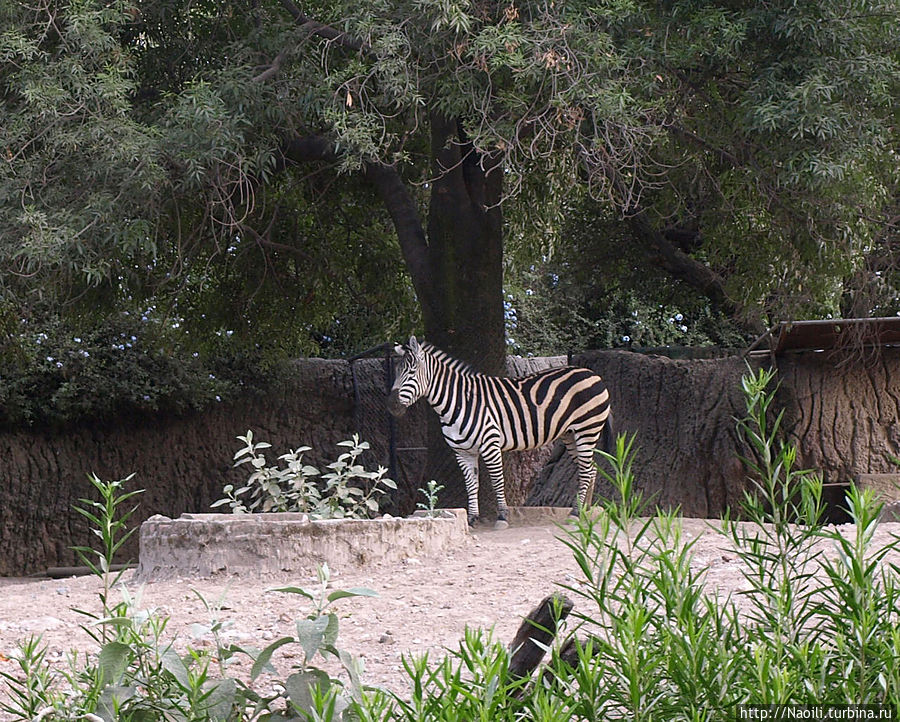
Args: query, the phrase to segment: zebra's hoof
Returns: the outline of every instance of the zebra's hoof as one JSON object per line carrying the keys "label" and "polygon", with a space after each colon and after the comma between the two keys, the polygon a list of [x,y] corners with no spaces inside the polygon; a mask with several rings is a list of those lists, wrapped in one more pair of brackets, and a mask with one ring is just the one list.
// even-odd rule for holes
{"label": "zebra's hoof", "polygon": [[504,519],[498,519],[493,526],[494,530],[501,530],[509,528],[509,522]]}
{"label": "zebra's hoof", "polygon": [[469,515],[468,518],[468,524],[470,528],[474,528],[478,523],[480,518],[476,515]]}

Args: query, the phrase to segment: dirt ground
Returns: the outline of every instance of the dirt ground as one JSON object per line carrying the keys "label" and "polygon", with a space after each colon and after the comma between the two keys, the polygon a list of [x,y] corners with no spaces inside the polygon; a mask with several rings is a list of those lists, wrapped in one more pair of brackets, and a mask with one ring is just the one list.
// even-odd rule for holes
{"label": "dirt ground", "polygon": [[[459,547],[436,558],[407,558],[398,563],[374,565],[366,569],[332,569],[331,585],[336,589],[367,586],[379,596],[340,600],[335,607],[341,618],[338,646],[364,659],[364,682],[405,692],[400,655],[429,653],[432,658],[456,647],[466,625],[493,628],[497,639],[508,644],[524,616],[545,596],[563,585],[577,585],[580,574],[571,553],[559,539],[560,528],[550,525],[478,531]],[[210,647],[213,641],[195,625],[207,625],[211,619],[197,593],[213,604],[222,603],[219,618],[228,625],[222,636],[242,646],[263,647],[279,637],[295,634],[294,620],[305,616],[311,608],[303,597],[270,591],[272,587],[288,585],[313,586],[316,579],[287,577],[185,579],[136,585],[128,583],[131,571],[123,576],[131,594],[139,597],[141,606],[171,617],[166,634],[177,638],[176,646]],[[99,610],[99,580],[92,577],[75,577],[56,580],[0,579],[0,671],[13,672],[17,642],[32,635],[42,635],[51,659],[62,663],[70,649],[91,650],[94,645],[79,627],[85,620],[74,609]],[[705,520],[685,519],[685,538],[696,538],[694,565],[707,569],[707,588],[726,592],[744,587],[740,564],[723,537]],[[290,645],[279,650],[274,659],[283,680],[297,660]],[[900,531],[900,523],[881,524],[876,545],[890,542]],[[0,700],[7,694],[0,683]]]}

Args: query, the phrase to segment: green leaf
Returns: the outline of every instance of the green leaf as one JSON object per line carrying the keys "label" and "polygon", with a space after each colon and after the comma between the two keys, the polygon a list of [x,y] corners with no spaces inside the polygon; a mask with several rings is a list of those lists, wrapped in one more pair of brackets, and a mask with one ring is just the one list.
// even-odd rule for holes
{"label": "green leaf", "polygon": [[133,655],[130,646],[121,642],[114,641],[105,645],[101,650],[98,657],[98,664],[102,680],[107,684],[116,684],[121,680]]}
{"label": "green leaf", "polygon": [[291,637],[283,637],[272,643],[260,652],[253,664],[251,671],[251,679],[255,680],[263,670],[270,667],[270,661],[273,654],[277,649],[284,645],[296,641]]}
{"label": "green leaf", "polygon": [[284,593],[297,594],[311,600],[315,599],[314,595],[310,592],[300,587],[294,586],[289,586],[287,587],[272,588],[265,590],[268,592],[280,592]]}
{"label": "green leaf", "polygon": [[169,647],[163,654],[160,659],[163,668],[172,675],[183,690],[189,690],[191,686],[189,671],[181,658],[173,648]]}
{"label": "green leaf", "polygon": [[324,643],[326,633],[330,623],[329,615],[324,615],[314,619],[303,619],[297,620],[296,624],[298,637],[297,638],[298,642],[304,650],[307,659],[312,658],[320,649]]}
{"label": "green leaf", "polygon": [[329,594],[327,598],[330,603],[340,599],[347,598],[364,596],[367,597],[377,597],[378,593],[373,590],[366,588],[352,588],[344,590],[337,590]]}
{"label": "green leaf", "polygon": [[313,709],[312,689],[318,686],[322,691],[326,691],[332,684],[331,678],[322,670],[315,668],[311,668],[291,675],[285,680],[285,689],[292,705],[301,713],[310,713]]}
{"label": "green leaf", "polygon": [[206,695],[204,702],[204,711],[208,718],[214,722],[224,722],[232,718],[231,714],[235,701],[237,689],[235,679],[228,678],[221,680],[209,680],[201,687]]}
{"label": "green leaf", "polygon": [[101,719],[105,721],[114,722],[118,719],[118,711],[124,703],[136,696],[137,690],[135,686],[124,686],[110,685],[105,688],[99,698],[97,704],[97,712]]}
{"label": "green leaf", "polygon": [[323,647],[330,647],[336,644],[339,633],[339,621],[337,615],[333,613],[328,613],[328,625],[325,631],[323,641]]}

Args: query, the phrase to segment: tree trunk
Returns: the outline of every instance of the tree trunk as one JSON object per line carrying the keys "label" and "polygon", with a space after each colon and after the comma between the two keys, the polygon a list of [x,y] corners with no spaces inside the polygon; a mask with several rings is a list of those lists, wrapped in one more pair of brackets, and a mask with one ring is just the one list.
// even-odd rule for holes
{"label": "tree trunk", "polygon": [[[478,153],[465,138],[458,121],[433,113],[431,120],[432,183],[428,219],[428,269],[430,284],[427,302],[422,304],[426,336],[434,344],[485,373],[500,375],[505,371],[505,337],[502,290],[502,214],[500,208],[502,188],[502,172],[491,159]],[[445,487],[440,503],[449,506],[465,506],[466,494],[462,475],[435,419],[429,426],[429,455],[426,477],[439,479]],[[481,464],[479,502],[481,515],[492,519],[497,513],[496,499],[485,469]]]}
{"label": "tree trunk", "polygon": [[429,303],[423,305],[426,336],[432,343],[486,373],[503,374],[505,362],[505,340],[502,298],[502,213],[500,207],[502,188],[502,171],[490,158],[478,153],[465,139],[457,121],[434,114],[431,118],[433,173],[428,222],[428,270],[430,277]]}
{"label": "tree trunk", "polygon": [[[393,220],[401,249],[421,307],[427,340],[483,372],[498,375],[504,374],[506,354],[502,288],[503,251],[502,224],[502,170],[497,159],[477,151],[465,136],[460,121],[436,113],[431,116],[432,179],[426,235],[417,206],[396,166],[369,161],[364,167],[365,178],[374,186]],[[465,506],[466,496],[461,472],[441,433],[436,418],[429,425],[429,461],[426,468],[426,480],[433,478],[445,486],[442,504]],[[284,147],[285,159],[294,163],[335,160],[334,149],[326,139],[313,136],[292,138]],[[483,468],[479,498],[482,511],[489,518],[496,514],[496,500]]]}

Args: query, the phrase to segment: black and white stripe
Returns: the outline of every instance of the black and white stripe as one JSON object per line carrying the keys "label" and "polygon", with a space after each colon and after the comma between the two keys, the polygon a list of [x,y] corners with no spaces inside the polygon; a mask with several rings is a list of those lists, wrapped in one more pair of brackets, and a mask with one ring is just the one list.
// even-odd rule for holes
{"label": "black and white stripe", "polygon": [[532,449],[561,438],[576,460],[580,477],[575,510],[582,505],[595,479],[594,452],[610,413],[608,390],[599,375],[587,369],[567,367],[551,369],[522,378],[506,378],[484,375],[429,344],[411,337],[404,351],[402,362],[388,400],[391,411],[398,415],[421,398],[425,398],[438,414],[446,441],[454,452],[465,478],[470,524],[478,518],[478,456],[483,458],[496,494],[500,521],[507,517],[501,456],[502,451]]}

